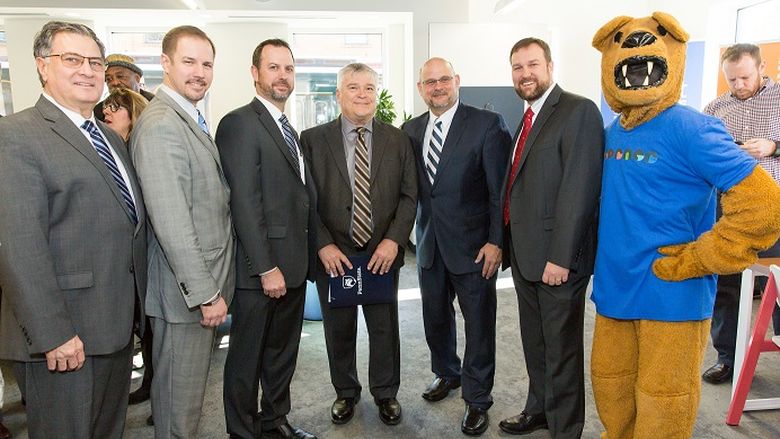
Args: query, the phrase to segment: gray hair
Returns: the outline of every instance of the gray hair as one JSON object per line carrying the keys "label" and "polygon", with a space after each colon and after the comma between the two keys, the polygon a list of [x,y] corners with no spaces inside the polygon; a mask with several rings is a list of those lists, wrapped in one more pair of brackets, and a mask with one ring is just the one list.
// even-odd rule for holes
{"label": "gray hair", "polygon": [[[102,57],[105,58],[105,47],[96,35],[92,29],[85,25],[77,23],[54,21],[50,21],[44,25],[34,38],[33,51],[34,58],[45,57],[51,54],[51,49],[54,37],[59,33],[64,32],[73,33],[91,38],[98,46]],[[39,79],[42,85],[46,85],[39,72]]]}
{"label": "gray hair", "polygon": [[377,72],[369,66],[363,63],[350,63],[339,70],[337,77],[337,88],[341,88],[344,77],[349,74],[354,74],[364,72],[370,73],[375,84],[378,86],[379,77]]}

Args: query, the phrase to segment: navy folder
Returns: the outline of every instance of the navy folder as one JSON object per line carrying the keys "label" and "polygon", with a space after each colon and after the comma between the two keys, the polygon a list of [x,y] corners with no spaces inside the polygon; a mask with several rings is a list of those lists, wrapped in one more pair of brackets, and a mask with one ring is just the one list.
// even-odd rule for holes
{"label": "navy folder", "polygon": [[367,267],[370,258],[368,254],[349,257],[353,266],[351,270],[344,266],[345,272],[343,276],[330,277],[329,282],[329,304],[331,308],[370,304],[391,303],[397,300],[396,290],[394,284],[395,274],[394,269],[382,275],[372,273]]}

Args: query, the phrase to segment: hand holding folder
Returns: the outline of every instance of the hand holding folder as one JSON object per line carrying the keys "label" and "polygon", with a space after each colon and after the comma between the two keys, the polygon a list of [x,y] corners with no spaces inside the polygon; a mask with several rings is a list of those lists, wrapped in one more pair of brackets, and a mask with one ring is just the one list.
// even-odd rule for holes
{"label": "hand holding folder", "polygon": [[374,274],[368,268],[370,257],[366,255],[348,257],[353,268],[345,267],[344,274],[329,278],[329,304],[331,308],[370,304],[391,303],[397,299],[397,292],[395,286],[395,270],[391,270],[383,274]]}

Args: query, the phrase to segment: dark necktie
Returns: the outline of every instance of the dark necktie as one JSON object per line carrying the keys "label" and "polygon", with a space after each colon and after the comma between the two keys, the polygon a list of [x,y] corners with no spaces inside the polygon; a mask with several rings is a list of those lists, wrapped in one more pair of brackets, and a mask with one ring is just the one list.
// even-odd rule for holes
{"label": "dark necktie", "polygon": [[289,153],[295,164],[294,168],[295,168],[296,173],[300,178],[300,167],[298,149],[293,129],[286,115],[282,114],[279,120],[281,124],[283,136],[287,145]]}
{"label": "dark necktie", "polygon": [[533,118],[534,114],[530,106],[529,106],[524,115],[521,133],[518,139],[517,146],[514,154],[510,173],[506,189],[505,199],[503,209],[503,215],[504,225],[508,225],[510,218],[510,197],[511,189],[519,171],[520,160],[524,147],[527,138],[532,126]]}
{"label": "dark necktie", "polygon": [[429,144],[428,152],[426,156],[426,173],[431,184],[434,182],[440,160],[442,154],[443,144],[442,121],[437,118],[434,123]]}
{"label": "dark necktie", "polygon": [[128,208],[133,224],[137,224],[138,220],[135,205],[131,196],[127,185],[123,178],[115,160],[98,129],[92,121],[86,120],[81,127],[89,133],[92,145],[108,169],[114,180]]}
{"label": "dark necktie", "polygon": [[372,231],[371,226],[370,172],[370,168],[368,156],[368,149],[364,138],[364,134],[366,130],[363,126],[356,129],[357,135],[355,153],[354,180],[353,227],[352,232],[353,236],[353,240],[358,247],[363,247],[370,240]]}

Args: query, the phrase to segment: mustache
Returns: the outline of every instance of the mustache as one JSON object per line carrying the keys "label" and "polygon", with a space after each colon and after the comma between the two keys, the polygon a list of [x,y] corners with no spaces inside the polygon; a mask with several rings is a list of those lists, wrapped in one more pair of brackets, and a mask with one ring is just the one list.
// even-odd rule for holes
{"label": "mustache", "polygon": [[196,78],[187,81],[188,84],[195,84],[203,86],[207,86],[207,84],[205,80]]}
{"label": "mustache", "polygon": [[285,79],[278,79],[272,83],[272,86],[284,85],[285,86],[288,88],[291,88],[291,86],[287,80]]}

